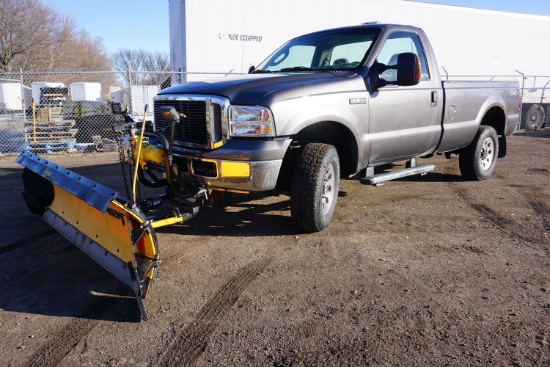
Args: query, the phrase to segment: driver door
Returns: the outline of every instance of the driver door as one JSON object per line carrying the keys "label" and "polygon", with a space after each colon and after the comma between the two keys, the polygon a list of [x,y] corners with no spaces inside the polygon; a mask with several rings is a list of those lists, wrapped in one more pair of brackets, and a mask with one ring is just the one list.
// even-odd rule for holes
{"label": "driver door", "polygon": [[[419,57],[422,73],[420,82],[414,86],[405,86],[387,85],[370,92],[370,110],[369,133],[371,144],[369,165],[377,165],[407,159],[429,153],[436,146],[440,131],[439,117],[441,113],[443,96],[441,87],[435,78],[431,79],[421,40],[417,34],[409,32],[398,31],[389,35],[376,58],[378,62],[387,65],[395,65],[397,61],[397,55],[401,53],[412,52]],[[381,73],[379,77],[391,83],[396,81],[396,70],[390,69]],[[374,72],[375,68],[370,71]]]}

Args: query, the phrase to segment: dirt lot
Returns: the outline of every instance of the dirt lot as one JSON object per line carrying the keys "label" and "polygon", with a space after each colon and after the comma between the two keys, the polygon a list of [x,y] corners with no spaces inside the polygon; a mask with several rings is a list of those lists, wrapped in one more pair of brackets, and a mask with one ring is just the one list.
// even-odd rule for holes
{"label": "dirt lot", "polygon": [[[465,182],[458,173],[458,159],[431,158],[437,169],[428,175],[391,182],[381,187],[362,186],[358,181],[342,181],[338,207],[332,225],[322,233],[307,234],[297,231],[290,222],[288,197],[241,196],[233,199],[227,209],[206,208],[188,223],[158,230],[162,262],[158,279],[145,302],[150,321],[140,323],[138,309],[130,291],[64,238],[26,210],[20,194],[21,167],[14,163],[15,156],[0,156],[2,195],[0,254],[0,366],[154,366],[158,365],[231,366],[325,366],[329,365],[386,366],[550,366],[550,129],[533,133],[518,133],[509,139],[509,156],[499,161],[493,177],[483,182]],[[109,153],[51,155],[46,158],[122,191],[116,154]]]}

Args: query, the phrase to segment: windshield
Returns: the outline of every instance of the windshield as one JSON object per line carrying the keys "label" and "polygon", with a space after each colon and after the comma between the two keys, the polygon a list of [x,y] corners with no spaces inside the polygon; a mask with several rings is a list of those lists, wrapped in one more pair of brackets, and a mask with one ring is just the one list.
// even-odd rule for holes
{"label": "windshield", "polygon": [[302,71],[326,71],[349,70],[357,68],[365,58],[380,29],[370,28],[351,28],[314,33],[293,39],[284,45],[258,66],[254,72],[279,72]]}

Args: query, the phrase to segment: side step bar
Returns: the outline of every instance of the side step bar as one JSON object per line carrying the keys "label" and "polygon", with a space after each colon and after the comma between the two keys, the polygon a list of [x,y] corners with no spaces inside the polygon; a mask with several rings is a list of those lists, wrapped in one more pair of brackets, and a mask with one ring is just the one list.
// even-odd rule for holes
{"label": "side step bar", "polygon": [[365,177],[360,178],[360,183],[367,185],[372,185],[381,186],[387,181],[393,180],[414,175],[424,175],[429,172],[435,169],[435,165],[431,164],[416,166],[416,157],[407,162],[407,168],[389,172],[378,174],[374,174],[374,167],[368,167],[366,173]]}

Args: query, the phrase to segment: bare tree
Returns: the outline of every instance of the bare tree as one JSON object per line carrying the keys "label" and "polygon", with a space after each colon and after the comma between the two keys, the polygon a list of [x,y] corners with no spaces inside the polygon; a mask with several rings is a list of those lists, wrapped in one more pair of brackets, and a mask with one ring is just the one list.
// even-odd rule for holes
{"label": "bare tree", "polygon": [[124,74],[127,82],[130,84],[153,85],[157,85],[162,83],[165,76],[162,72],[170,71],[170,66],[168,54],[157,52],[149,52],[141,49],[137,50],[122,49],[111,54],[109,59],[112,68]]}
{"label": "bare tree", "polygon": [[35,0],[0,0],[0,32],[1,36],[0,53],[0,66],[3,71],[11,71],[16,63],[20,66],[26,66],[43,57],[43,53],[37,52],[33,55],[28,52],[31,50],[47,50],[57,42],[64,32],[64,23],[52,12],[50,8]]}
{"label": "bare tree", "polygon": [[81,30],[77,32],[74,31],[67,35],[63,42],[55,49],[57,60],[56,65],[51,69],[57,71],[64,71],[68,70],[75,71],[110,71],[110,66],[108,56],[100,39],[91,39],[86,31]]}
{"label": "bare tree", "polygon": [[77,31],[75,22],[71,17],[60,15],[39,0],[0,0],[0,72],[9,72],[21,68],[25,71],[55,71],[64,70],[107,70],[109,66],[106,55],[100,40],[92,40],[85,31]]}

